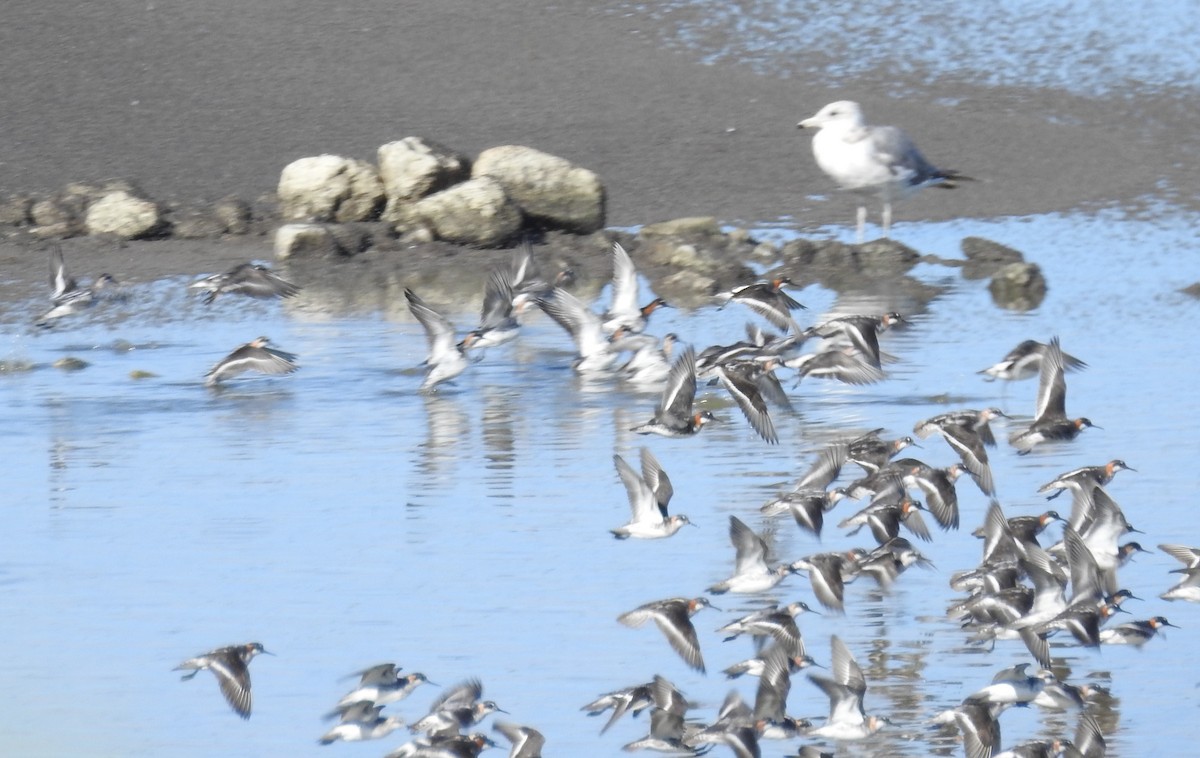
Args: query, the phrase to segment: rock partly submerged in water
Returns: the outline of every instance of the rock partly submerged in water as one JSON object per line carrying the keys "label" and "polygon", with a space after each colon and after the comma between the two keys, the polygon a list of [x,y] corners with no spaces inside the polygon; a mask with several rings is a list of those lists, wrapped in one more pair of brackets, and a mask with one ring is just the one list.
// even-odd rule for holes
{"label": "rock partly submerged in water", "polygon": [[1047,290],[1047,284],[1039,266],[1025,262],[1009,263],[994,274],[989,284],[989,290],[995,303],[999,306],[1008,310],[1021,311],[1028,311],[1038,307],[1044,300]]}
{"label": "rock partly submerged in water", "polygon": [[1005,245],[982,237],[968,236],[961,241],[960,246],[966,260],[963,269],[963,277],[972,280],[988,278],[1007,265],[1024,262],[1025,258],[1021,252]]}

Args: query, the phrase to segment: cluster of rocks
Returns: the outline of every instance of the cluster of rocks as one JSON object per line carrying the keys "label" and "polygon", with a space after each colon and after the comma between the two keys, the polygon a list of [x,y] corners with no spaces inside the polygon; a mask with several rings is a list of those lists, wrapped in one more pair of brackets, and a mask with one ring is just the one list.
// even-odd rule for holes
{"label": "cluster of rocks", "polygon": [[364,227],[335,240],[325,225],[382,222],[390,234],[406,242],[442,241],[484,248],[503,246],[531,230],[559,230],[586,236],[605,227],[605,189],[597,175],[562,158],[527,147],[511,145],[492,147],[473,160],[436,143],[415,136],[380,146],[375,165],[357,159],[326,155],[298,159],[283,169],[277,192],[280,215],[286,224],[276,233],[276,256],[282,258],[319,250],[345,253],[363,245],[374,230]]}
{"label": "cluster of rocks", "polygon": [[[938,290],[908,274],[919,262],[959,267],[967,279],[991,277],[990,290],[998,306],[1025,311],[1040,305],[1047,289],[1040,269],[1015,250],[979,237],[962,240],[963,261],[921,254],[895,241],[879,240],[860,245],[801,239],[779,246],[754,240],[746,230],[725,231],[712,217],[679,219],[643,226],[635,237],[605,230],[605,188],[596,173],[530,147],[508,145],[489,148],[473,159],[429,140],[409,137],[379,147],[376,164],[331,154],[302,158],[283,167],[275,195],[254,207],[234,196],[192,209],[171,208],[148,198],[134,183],[122,180],[95,184],[74,183],[49,196],[16,195],[0,200],[0,229],[45,240],[85,235],[133,239],[170,237],[200,239],[252,233],[273,234],[275,258],[299,263],[374,252],[378,270],[371,275],[377,283],[389,263],[423,269],[450,268],[461,279],[463,270],[486,271],[492,264],[483,260],[453,261],[454,256],[508,246],[523,238],[548,241],[559,254],[558,266],[574,268],[585,286],[603,287],[612,240],[621,238],[659,294],[683,306],[698,305],[715,292],[756,279],[756,269],[789,277],[799,288],[815,283],[836,291],[889,290],[919,310]],[[407,278],[396,274],[382,279],[400,281]],[[387,255],[399,249],[407,251],[402,257]]]}
{"label": "cluster of rocks", "polygon": [[213,238],[228,234],[245,234],[251,231],[252,214],[250,205],[235,197],[228,197],[201,208],[177,211],[151,199],[133,182],[125,180],[112,180],[97,184],[78,182],[70,183],[60,191],[46,196],[19,194],[0,199],[0,227],[14,234],[25,234],[37,239],[64,239],[80,236],[98,236],[135,239],[171,236],[189,239]]}
{"label": "cluster of rocks", "polygon": [[[276,222],[276,248],[279,258],[308,251],[356,253],[376,239],[392,237],[415,243],[437,240],[479,247],[502,247],[532,229],[591,234],[605,225],[605,190],[597,174],[560,158],[528,147],[509,145],[487,149],[474,160],[420,137],[410,137],[380,146],[377,165],[353,158],[325,155],[297,159],[282,170],[272,212],[260,210],[257,221]],[[0,225],[40,239],[62,239],[84,235],[134,239],[175,237],[196,239],[251,232],[256,217],[248,203],[230,197],[202,208],[173,209],[148,197],[133,182],[118,180],[97,184],[73,183],[50,196],[16,195],[0,200]]]}

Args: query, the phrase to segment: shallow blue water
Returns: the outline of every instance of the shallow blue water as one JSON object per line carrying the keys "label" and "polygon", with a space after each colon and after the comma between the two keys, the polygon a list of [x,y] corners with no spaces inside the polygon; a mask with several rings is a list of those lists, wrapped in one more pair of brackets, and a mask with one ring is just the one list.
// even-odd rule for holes
{"label": "shallow blue water", "polygon": [[706,0],[675,0],[656,4],[630,3],[640,10],[677,23],[676,42],[704,53],[705,60],[750,62],[763,71],[782,76],[818,76],[831,84],[845,84],[883,69],[892,82],[914,78],[930,82],[949,79],[994,86],[1046,87],[1084,95],[1134,95],[1162,89],[1194,90],[1200,70],[1200,55],[1192,42],[1200,36],[1200,27],[1191,4],[1177,0],[1154,0],[1133,5],[1112,0],[1081,2],[1074,0],[1005,0],[981,4],[947,0],[928,0],[917,5],[875,0],[830,3],[816,0],[747,0],[735,3]]}
{"label": "shallow blue water", "polygon": [[[402,742],[400,734],[370,745],[318,747],[322,715],[350,687],[339,676],[390,659],[445,686],[476,675],[512,720],[542,729],[551,755],[612,755],[646,730],[646,719],[624,720],[605,735],[577,709],[602,692],[665,675],[711,716],[730,686],[717,672],[752,652],[744,640],[724,643],[714,630],[761,599],[725,597],[695,618],[710,676],[690,672],[654,628],[622,628],[615,616],[649,600],[699,593],[732,569],[728,516],[764,528],[758,508],[800,473],[825,441],[844,432],[879,427],[905,435],[916,421],[950,408],[995,405],[1018,417],[1031,415],[1036,382],[988,384],[975,374],[1023,339],[1057,336],[1091,368],[1069,376],[1068,411],[1099,423],[1074,443],[1019,457],[1003,444],[992,460],[1002,505],[1012,515],[1046,507],[1034,490],[1061,471],[1120,457],[1136,468],[1109,487],[1148,547],[1161,542],[1200,543],[1191,503],[1197,483],[1192,419],[1198,409],[1187,337],[1162,327],[1187,322],[1200,304],[1176,291],[1197,279],[1190,217],[1163,208],[1147,218],[1116,213],[896,226],[896,237],[922,251],[956,258],[961,237],[978,234],[1014,246],[1043,267],[1051,289],[1044,304],[1028,314],[994,306],[984,283],[963,281],[954,270],[923,265],[916,274],[947,289],[905,330],[885,335],[883,348],[899,358],[888,381],[866,389],[807,382],[792,393],[795,416],[776,415],[781,445],[760,442],[732,407],[694,440],[645,439],[626,431],[649,416],[656,399],[610,382],[586,383],[571,375],[568,339],[548,318],[534,319],[516,344],[494,351],[446,390],[428,398],[416,392],[425,345],[419,325],[374,313],[344,315],[311,302],[281,305],[223,299],[208,309],[189,299],[181,279],[134,287],[130,302],[38,334],[26,325],[45,299],[39,292],[5,310],[1,359],[46,364],[70,354],[92,364],[75,374],[47,368],[0,377],[0,422],[8,466],[4,549],[0,557],[0,635],[12,653],[0,667],[0,726],[14,755],[381,755]],[[811,655],[827,665],[830,633],[842,635],[867,673],[867,710],[890,715],[896,725],[873,742],[844,748],[844,755],[960,755],[953,741],[923,723],[1026,655],[1019,641],[981,652],[944,615],[950,574],[979,560],[969,529],[979,523],[987,501],[964,479],[960,484],[964,528],[921,546],[938,570],[909,570],[886,597],[860,581],[849,589],[846,618],[806,615],[799,620]],[[1072,666],[1071,681],[1110,685],[1115,700],[1102,716],[1112,755],[1174,754],[1192,738],[1200,693],[1177,669],[1197,644],[1200,611],[1156,598],[1174,582],[1172,559],[1154,552],[1123,569],[1124,584],[1145,600],[1130,606],[1136,619],[1162,613],[1180,627],[1142,650],[1055,648]],[[674,507],[697,523],[666,542],[616,542],[607,533],[629,514],[610,456],[635,457],[641,444],[653,449],[676,484]],[[254,717],[244,724],[229,711],[207,672],[184,684],[170,668],[201,650],[250,640],[277,654],[253,662]],[[261,333],[300,356],[302,369],[292,377],[236,381],[217,394],[202,387],[204,371],[227,351]],[[749,313],[732,308],[659,312],[653,331],[674,331],[699,347],[738,339]],[[775,544],[780,560],[870,542],[828,527],[821,543],[780,519]],[[1042,733],[1070,735],[1076,718],[1030,711],[1003,715],[1005,745]],[[789,699],[791,714],[818,718],[828,710],[818,690],[798,674]],[[844,301],[815,285],[799,293],[805,325]],[[388,710],[419,718],[440,688],[428,686]],[[915,455],[938,466],[955,460],[943,443],[932,439]],[[774,598],[813,601],[806,579],[794,576]],[[764,756],[794,754],[795,744],[767,743]],[[752,701],[754,681],[734,684]],[[119,339],[138,349],[108,350]],[[133,369],[157,375],[134,381]]]}

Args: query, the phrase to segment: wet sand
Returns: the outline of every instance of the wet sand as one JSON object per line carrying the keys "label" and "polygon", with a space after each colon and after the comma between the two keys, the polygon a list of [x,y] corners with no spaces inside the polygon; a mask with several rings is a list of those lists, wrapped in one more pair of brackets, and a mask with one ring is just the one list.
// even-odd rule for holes
{"label": "wet sand", "polygon": [[299,157],[329,152],[372,160],[378,145],[410,135],[421,135],[472,155],[494,144],[519,143],[560,155],[600,173],[608,189],[608,224],[626,227],[680,216],[711,215],[735,224],[792,216],[800,226],[853,222],[853,199],[838,195],[810,159],[810,136],[794,126],[831,99],[858,99],[872,121],[904,125],[932,161],[980,180],[954,192],[927,192],[897,207],[896,221],[1031,214],[1118,203],[1161,189],[1163,179],[1180,180],[1179,155],[1158,148],[1177,120],[1171,100],[1153,130],[1114,115],[1115,104],[1032,91],[1003,91],[951,83],[905,84],[928,97],[889,98],[882,82],[865,82],[861,91],[831,91],[818,81],[769,77],[737,64],[706,65],[660,41],[672,31],[613,2],[552,5],[544,0],[480,3],[475,0],[407,4],[370,0],[339,8],[313,0],[248,5],[230,0],[190,3],[127,0],[63,7],[43,0],[11,0],[0,35],[0,87],[9,95],[0,136],[0,192],[56,190],[68,181],[131,177],[153,198],[182,205],[232,194],[250,199],[273,189],[282,166]]}

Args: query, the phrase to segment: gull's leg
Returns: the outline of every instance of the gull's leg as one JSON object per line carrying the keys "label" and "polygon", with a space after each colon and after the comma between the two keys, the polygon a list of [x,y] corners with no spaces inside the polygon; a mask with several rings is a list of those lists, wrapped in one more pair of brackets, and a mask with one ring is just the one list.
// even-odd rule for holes
{"label": "gull's leg", "polygon": [[859,205],[857,209],[856,240],[858,244],[863,244],[864,240],[865,222],[866,222],[867,210],[865,205]]}
{"label": "gull's leg", "polygon": [[884,201],[883,206],[882,218],[883,228],[883,236],[885,239],[890,238],[890,229],[892,217],[892,210],[890,201]]}

